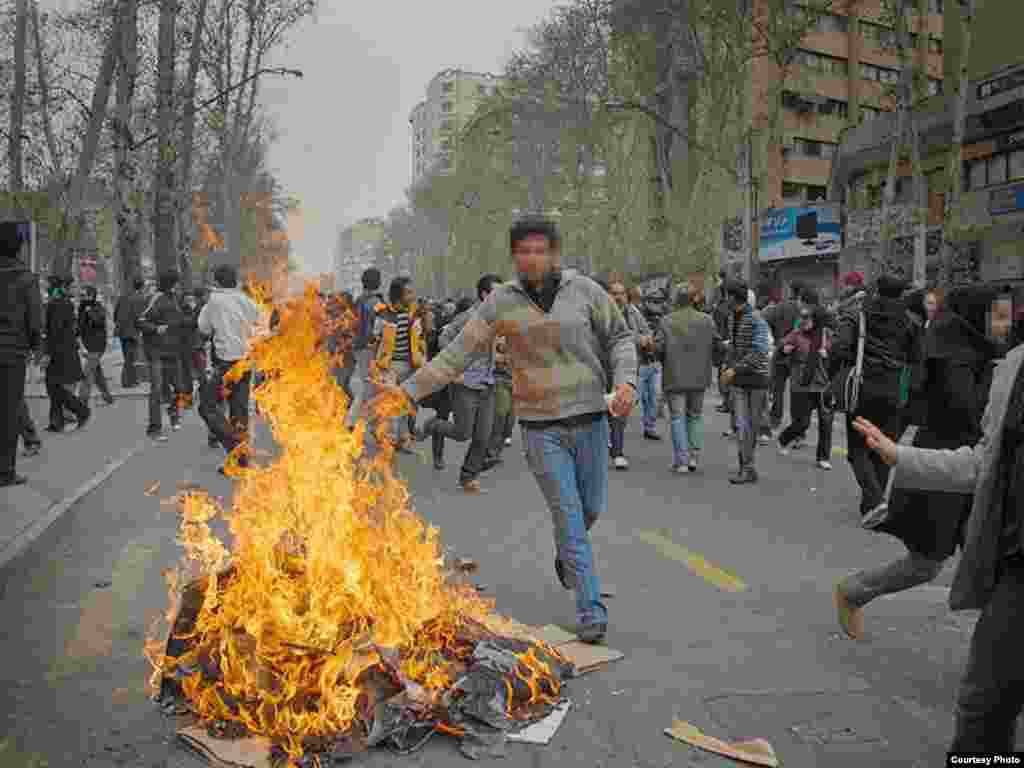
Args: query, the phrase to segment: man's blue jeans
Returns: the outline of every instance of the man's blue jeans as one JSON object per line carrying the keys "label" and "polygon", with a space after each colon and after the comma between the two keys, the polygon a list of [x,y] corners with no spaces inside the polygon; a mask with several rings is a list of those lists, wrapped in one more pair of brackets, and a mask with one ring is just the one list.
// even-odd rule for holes
{"label": "man's blue jeans", "polygon": [[660,390],[662,369],[661,364],[656,362],[639,366],[638,380],[642,411],[643,429],[646,434],[656,431],[659,392]]}
{"label": "man's blue jeans", "polygon": [[533,428],[521,423],[522,433],[528,466],[533,473],[549,507],[552,516],[557,557],[563,562],[566,581],[575,588],[577,621],[584,626],[607,621],[607,608],[601,601],[600,585],[595,569],[589,530],[607,506],[608,490],[608,453],[609,427],[607,417],[603,415],[596,420],[577,426],[557,425]]}

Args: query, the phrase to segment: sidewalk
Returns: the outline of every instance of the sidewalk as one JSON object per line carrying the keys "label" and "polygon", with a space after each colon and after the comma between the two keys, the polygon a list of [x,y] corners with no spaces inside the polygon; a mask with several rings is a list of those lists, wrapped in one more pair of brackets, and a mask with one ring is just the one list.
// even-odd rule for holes
{"label": "sidewalk", "polygon": [[[148,387],[145,382],[135,389],[125,389],[121,387],[121,378],[124,360],[119,344],[116,342],[108,348],[102,359],[102,367],[105,374],[111,394],[116,398],[126,397],[137,398],[145,398],[148,394]],[[45,388],[44,371],[30,364],[26,384],[26,396],[31,399],[46,398],[47,394]],[[92,390],[92,397],[94,404],[102,399],[94,383]]]}
{"label": "sidewalk", "polygon": [[151,441],[145,437],[146,400],[135,397],[119,399],[110,407],[94,407],[92,421],[80,432],[70,431],[55,435],[45,431],[49,402],[44,399],[29,399],[29,407],[43,441],[43,449],[39,455],[31,458],[18,455],[17,471],[29,478],[26,485],[0,489],[0,568],[18,555],[78,500],[101,484],[130,457],[145,449]]}

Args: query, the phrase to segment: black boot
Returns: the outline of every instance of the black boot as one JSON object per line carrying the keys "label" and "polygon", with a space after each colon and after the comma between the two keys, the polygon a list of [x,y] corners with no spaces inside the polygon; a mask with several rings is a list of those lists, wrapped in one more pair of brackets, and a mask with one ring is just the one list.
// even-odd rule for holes
{"label": "black boot", "polygon": [[432,448],[434,468],[438,470],[444,470],[446,466],[444,458],[444,436],[436,433],[432,434]]}

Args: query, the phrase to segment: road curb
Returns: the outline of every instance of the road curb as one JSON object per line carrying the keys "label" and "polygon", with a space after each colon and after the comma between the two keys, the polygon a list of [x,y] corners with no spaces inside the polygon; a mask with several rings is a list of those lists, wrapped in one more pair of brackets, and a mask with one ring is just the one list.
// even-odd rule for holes
{"label": "road curb", "polygon": [[69,495],[60,501],[40,507],[41,515],[26,527],[0,549],[0,569],[4,568],[7,564],[23,552],[76,503],[93,491],[129,460],[144,450],[152,442],[148,438],[138,442],[134,447],[119,458],[112,461]]}

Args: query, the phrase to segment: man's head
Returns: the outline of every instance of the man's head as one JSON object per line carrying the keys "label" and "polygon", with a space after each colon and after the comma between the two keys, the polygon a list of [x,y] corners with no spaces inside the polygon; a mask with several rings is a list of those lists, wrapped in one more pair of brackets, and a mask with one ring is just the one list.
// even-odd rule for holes
{"label": "man's head", "polygon": [[542,218],[531,217],[515,222],[510,229],[510,246],[517,273],[524,282],[535,284],[541,283],[555,267],[559,253],[560,237],[555,223]]}
{"label": "man's head", "polygon": [[180,277],[179,273],[175,270],[167,270],[159,275],[157,285],[159,291],[165,293],[171,293],[176,289],[179,283]]}
{"label": "man's head", "polygon": [[497,275],[493,274],[485,274],[478,280],[476,288],[478,299],[482,302],[486,301],[496,286],[502,282],[501,278]]}
{"label": "man's head", "polygon": [[401,306],[407,306],[412,304],[415,300],[415,292],[408,277],[400,276],[393,279],[389,286],[389,301],[392,305]]}
{"label": "man's head", "polygon": [[238,278],[236,269],[230,265],[220,265],[214,271],[214,279],[218,286],[222,288],[229,289],[237,288],[238,284]]}
{"label": "man's head", "polygon": [[136,291],[142,291],[145,286],[145,280],[140,277],[133,279],[133,289]]}
{"label": "man's head", "polygon": [[883,298],[896,300],[901,299],[906,288],[906,281],[892,275],[881,275],[876,282],[876,288],[878,295]]}
{"label": "man's head", "polygon": [[608,284],[608,291],[611,296],[620,309],[624,309],[628,302],[628,293],[625,284],[619,281],[615,281]]}
{"label": "man's head", "polygon": [[728,283],[727,290],[727,294],[734,309],[738,309],[746,305],[749,301],[749,288],[746,282],[741,279],[734,279]]}
{"label": "man's head", "polygon": [[49,295],[53,298],[63,298],[67,296],[72,282],[70,278],[58,275],[51,275],[48,279]]}
{"label": "man's head", "polygon": [[362,274],[361,279],[362,286],[365,292],[376,292],[380,290],[382,278],[379,269],[371,267],[365,270]]}
{"label": "man's head", "polygon": [[98,295],[96,287],[92,285],[87,285],[82,288],[82,299],[86,301],[95,301]]}

